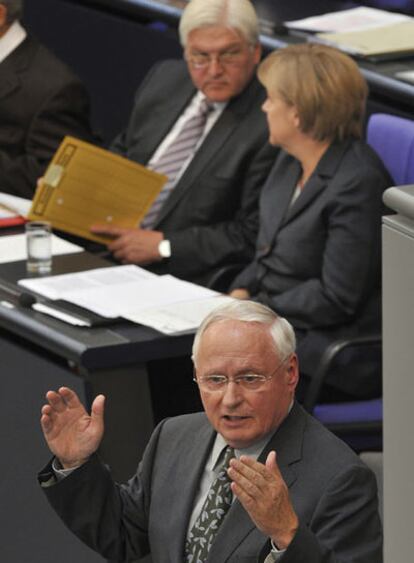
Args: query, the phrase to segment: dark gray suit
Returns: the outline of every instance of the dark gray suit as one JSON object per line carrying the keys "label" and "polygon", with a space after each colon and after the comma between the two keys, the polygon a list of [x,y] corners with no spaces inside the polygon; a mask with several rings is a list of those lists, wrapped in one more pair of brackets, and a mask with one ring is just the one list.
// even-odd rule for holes
{"label": "dark gray suit", "polygon": [[[163,207],[153,229],[164,232],[166,238],[171,241],[172,257],[155,270],[160,273],[168,272],[193,281],[206,281],[216,268],[231,263],[247,263],[253,256],[258,227],[258,201],[259,193],[276,155],[276,151],[267,143],[268,135],[265,117],[260,108],[266,93],[255,78],[237,98],[232,99],[204,141]],[[155,65],[138,90],[132,114],[127,128],[113,143],[111,150],[142,164],[147,164],[150,158],[180,116],[195,93],[195,89],[184,62],[171,60]]]}
{"label": "dark gray suit", "polygon": [[[377,155],[363,141],[349,140],[332,144],[322,158],[298,199],[290,206],[291,199],[301,174],[300,164],[295,158],[283,152],[275,164],[262,191],[260,206],[260,227],[255,260],[234,280],[233,287],[247,288],[255,299],[267,305],[290,321],[299,335],[298,350],[302,371],[309,375],[313,373],[326,346],[337,338],[355,336],[361,333],[380,331],[381,221],[383,211],[382,196],[383,190],[391,185],[391,181]],[[363,392],[362,382],[346,378],[342,381],[331,381],[347,392]]]}
{"label": "dark gray suit", "polygon": [[69,69],[41,44],[31,37],[27,37],[0,65],[0,191],[32,199],[37,179],[42,176],[48,163],[65,135],[72,135],[89,141],[93,139],[89,123],[89,99],[85,88]]}
{"label": "dark gray suit", "polygon": [[[203,413],[169,419],[158,426],[151,439],[137,474],[126,486],[116,486],[109,473],[96,456],[61,482],[43,489],[52,505],[68,526],[85,542],[106,557],[120,561],[129,561],[151,551],[153,563],[183,563],[185,538],[196,492],[215,434]],[[382,563],[381,531],[377,508],[375,477],[348,447],[295,404],[291,412],[271,439],[259,458],[263,462],[269,450],[276,449],[278,463],[300,521],[300,528],[281,561],[288,563]],[[269,551],[269,540],[257,529],[239,502],[235,500],[218,533],[208,559],[209,563],[252,563],[263,559]],[[51,477],[50,465],[40,476],[41,482]]]}

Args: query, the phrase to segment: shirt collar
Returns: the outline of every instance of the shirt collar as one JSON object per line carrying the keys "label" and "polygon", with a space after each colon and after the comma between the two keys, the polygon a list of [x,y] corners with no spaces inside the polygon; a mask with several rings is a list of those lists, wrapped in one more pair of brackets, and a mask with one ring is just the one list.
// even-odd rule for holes
{"label": "shirt collar", "polygon": [[[262,438],[254,444],[246,448],[240,449],[235,449],[235,457],[239,459],[241,455],[247,455],[252,458],[257,459],[260,454],[261,453],[273,432],[272,432]],[[217,434],[215,441],[213,445],[212,451],[209,462],[209,469],[214,470],[219,460],[220,455],[224,448],[227,447],[227,444],[223,437],[219,434]]]}
{"label": "shirt collar", "polygon": [[[209,102],[212,107],[214,111],[216,111],[223,110],[226,106],[228,102]],[[201,91],[197,91],[193,100],[198,102],[204,99],[206,99],[206,97]]]}
{"label": "shirt collar", "polygon": [[18,21],[15,21],[10,27],[5,34],[0,39],[0,63],[4,61],[25,39],[27,35],[26,31]]}

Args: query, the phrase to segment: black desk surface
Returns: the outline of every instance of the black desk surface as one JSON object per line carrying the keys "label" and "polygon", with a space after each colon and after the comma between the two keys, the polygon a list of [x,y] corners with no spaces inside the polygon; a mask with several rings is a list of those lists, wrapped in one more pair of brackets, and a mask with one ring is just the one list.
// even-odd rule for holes
{"label": "black desk surface", "polygon": [[[0,327],[63,358],[71,360],[89,370],[116,367],[149,361],[149,360],[182,356],[190,353],[193,335],[167,336],[146,327],[127,322],[121,322],[109,327],[83,328],[73,326],[38,312],[18,306],[12,309],[0,305]],[[110,263],[89,253],[85,252],[80,254],[57,256],[53,258],[53,274],[59,274],[109,266]],[[0,279],[14,283],[19,279],[26,277],[25,261],[0,264]],[[0,291],[0,300],[8,297]]]}
{"label": "black desk surface", "polygon": [[[261,40],[264,47],[270,50],[282,47],[292,42],[303,41],[285,33],[281,28],[281,24],[287,21],[338,10],[355,7],[359,3],[346,0],[314,0],[307,2],[300,0],[253,0],[256,9],[262,26]],[[379,62],[375,63],[362,60],[358,61],[362,72],[369,83],[371,93],[378,96],[408,115],[414,114],[414,84],[396,78],[395,73],[404,70],[414,70],[414,56],[396,61]],[[149,20],[160,20],[176,26],[183,8],[187,4],[186,0],[85,0],[88,4],[133,17],[143,18]]]}

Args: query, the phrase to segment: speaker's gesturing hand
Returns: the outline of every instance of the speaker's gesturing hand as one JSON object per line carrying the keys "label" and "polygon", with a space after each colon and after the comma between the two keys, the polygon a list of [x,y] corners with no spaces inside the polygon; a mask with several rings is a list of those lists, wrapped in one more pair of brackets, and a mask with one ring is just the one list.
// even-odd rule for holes
{"label": "speaker's gesturing hand", "polygon": [[98,395],[93,402],[90,416],[86,411],[75,392],[66,387],[62,387],[57,391],[48,391],[46,395],[47,403],[42,407],[41,426],[48,445],[53,454],[58,458],[64,469],[81,465],[96,451],[102,439],[104,430],[104,395]]}
{"label": "speaker's gesturing hand", "polygon": [[228,473],[233,482],[231,486],[232,490],[249,514],[258,529],[273,540],[274,544],[280,549],[286,549],[292,540],[297,530],[299,523],[290,499],[288,489],[283,479],[276,461],[276,453],[273,451],[269,453],[265,465],[247,456],[242,456],[239,460],[235,458],[230,461],[230,466]]}

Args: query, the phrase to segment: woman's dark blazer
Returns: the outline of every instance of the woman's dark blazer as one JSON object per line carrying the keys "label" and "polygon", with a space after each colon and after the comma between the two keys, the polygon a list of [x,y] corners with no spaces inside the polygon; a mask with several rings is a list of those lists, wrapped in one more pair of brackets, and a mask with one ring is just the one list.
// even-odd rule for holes
{"label": "woman's dark blazer", "polygon": [[[334,142],[325,153],[299,196],[291,206],[291,200],[301,174],[301,166],[295,158],[284,152],[280,154],[262,191],[260,206],[260,226],[255,259],[235,280],[233,287],[247,288],[255,299],[269,306],[292,323],[299,338],[299,354],[302,372],[312,375],[326,346],[335,339],[380,330],[381,234],[381,219],[383,212],[382,193],[392,183],[377,155],[363,141],[350,139],[342,142]],[[342,390],[354,391],[352,387]]]}

